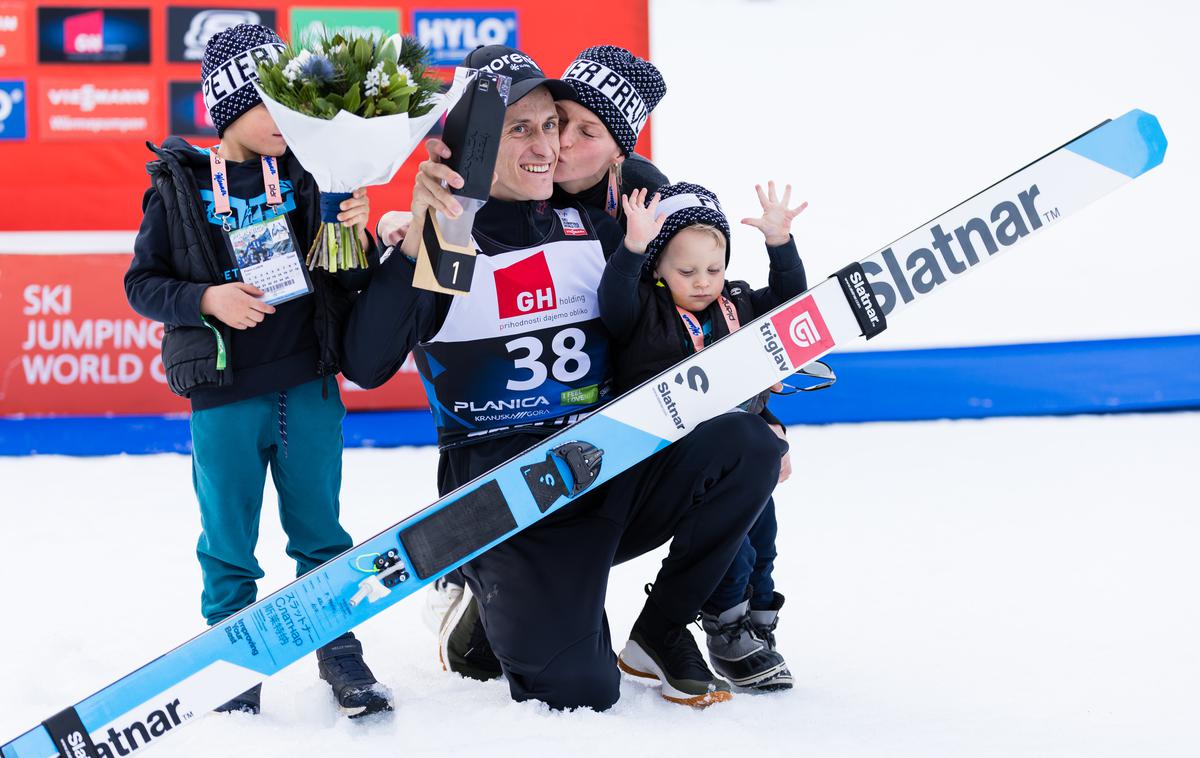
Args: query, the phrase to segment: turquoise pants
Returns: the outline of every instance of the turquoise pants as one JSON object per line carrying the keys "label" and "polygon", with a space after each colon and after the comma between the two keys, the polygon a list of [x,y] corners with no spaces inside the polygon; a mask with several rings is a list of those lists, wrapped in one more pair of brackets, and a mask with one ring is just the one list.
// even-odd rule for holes
{"label": "turquoise pants", "polygon": [[334,383],[328,398],[322,398],[322,383],[319,379],[278,393],[270,393],[191,414],[193,481],[200,508],[202,532],[196,549],[203,575],[202,612],[211,626],[256,601],[256,581],[265,575],[255,557],[266,472],[269,468],[276,488],[281,522],[288,539],[286,553],[296,561],[298,577],[353,546],[351,539],[339,522],[339,497],[343,448],[342,427],[345,409]]}

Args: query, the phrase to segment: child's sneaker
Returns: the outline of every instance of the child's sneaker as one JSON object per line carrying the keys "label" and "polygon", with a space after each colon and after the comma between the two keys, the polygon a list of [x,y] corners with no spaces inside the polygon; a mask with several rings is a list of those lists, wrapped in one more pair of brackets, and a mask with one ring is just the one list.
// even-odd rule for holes
{"label": "child's sneaker", "polygon": [[635,623],[628,642],[618,657],[619,668],[629,674],[638,677],[658,680],[662,686],[662,697],[672,702],[700,708],[731,699],[733,695],[729,684],[713,675],[707,666],[687,626],[669,624],[657,617],[648,604]]}
{"label": "child's sneaker", "polygon": [[767,643],[756,634],[752,624],[748,600],[717,615],[701,612],[701,623],[706,634],[710,661],[718,673],[727,678],[736,686],[749,689],[757,689],[786,669],[786,663],[780,654],[770,649]]}
{"label": "child's sneaker", "polygon": [[320,677],[329,683],[342,712],[350,718],[357,718],[379,712],[392,710],[392,705],[385,690],[377,681],[363,660],[361,643],[349,632],[317,650]]}
{"label": "child's sneaker", "polygon": [[215,712],[226,713],[245,713],[253,715],[259,715],[261,706],[261,683],[260,683],[214,709]]}

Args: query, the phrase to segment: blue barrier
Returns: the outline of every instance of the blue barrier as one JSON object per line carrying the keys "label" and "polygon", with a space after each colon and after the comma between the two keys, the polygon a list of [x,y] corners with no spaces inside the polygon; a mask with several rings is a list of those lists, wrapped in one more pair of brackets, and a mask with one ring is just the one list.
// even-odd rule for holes
{"label": "blue barrier", "polygon": [[[1170,410],[1200,408],[1200,335],[832,354],[827,360],[839,377],[832,389],[774,398],[771,409],[787,424],[809,424]],[[187,417],[140,416],[136,417],[0,418],[0,455],[52,454],[75,455],[143,454],[165,452],[191,453]],[[385,447],[434,444],[436,438],[430,414],[425,410],[350,413],[345,420],[346,447]]]}

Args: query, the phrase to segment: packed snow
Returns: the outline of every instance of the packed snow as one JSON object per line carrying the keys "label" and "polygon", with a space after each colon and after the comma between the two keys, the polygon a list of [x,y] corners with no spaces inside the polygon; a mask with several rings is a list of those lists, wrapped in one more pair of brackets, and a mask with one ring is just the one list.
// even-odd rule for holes
{"label": "packed snow", "polygon": [[[733,701],[699,712],[661,700],[652,688],[626,679],[620,702],[609,712],[552,712],[537,703],[513,704],[503,681],[481,684],[439,671],[433,635],[421,624],[421,596],[402,603],[359,627],[369,664],[394,693],[397,711],[358,723],[340,717],[311,655],[264,684],[262,716],[206,715],[159,747],[163,755],[449,755],[526,756],[703,755],[711,751],[798,756],[1187,756],[1199,755],[1200,601],[1193,582],[1200,576],[1200,502],[1194,477],[1200,413],[793,428],[795,476],[778,490],[781,547],[776,580],[788,599],[779,630],[780,643],[798,683],[788,694],[738,694]],[[7,740],[199,631],[199,572],[193,553],[199,525],[187,456],[84,458],[41,457],[0,459],[8,526],[0,534],[0,672],[0,739]],[[435,450],[348,450],[342,499],[345,524],[356,537],[368,536],[434,498]],[[623,642],[661,553],[613,570],[608,607],[616,645]],[[266,569],[263,592],[289,581],[291,570],[269,489],[258,556]]]}

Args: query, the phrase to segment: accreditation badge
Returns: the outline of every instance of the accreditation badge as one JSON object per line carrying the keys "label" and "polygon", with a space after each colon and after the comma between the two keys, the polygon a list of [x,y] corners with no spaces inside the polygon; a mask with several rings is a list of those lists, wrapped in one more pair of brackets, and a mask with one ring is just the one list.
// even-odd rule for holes
{"label": "accreditation badge", "polygon": [[307,295],[313,291],[311,280],[300,256],[287,214],[280,214],[245,227],[225,231],[226,240],[235,264],[240,271],[242,281],[259,289],[264,293],[258,299],[272,306]]}

